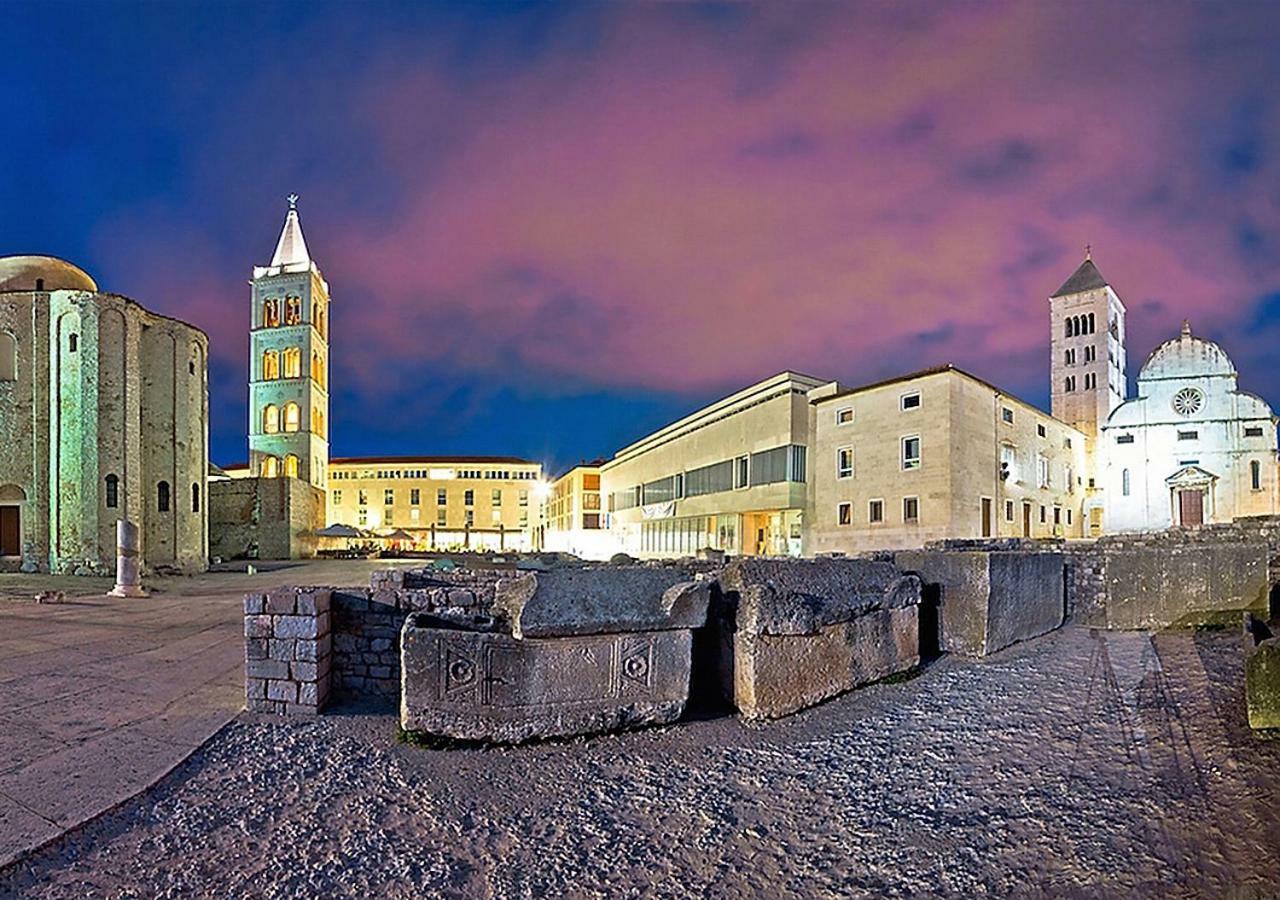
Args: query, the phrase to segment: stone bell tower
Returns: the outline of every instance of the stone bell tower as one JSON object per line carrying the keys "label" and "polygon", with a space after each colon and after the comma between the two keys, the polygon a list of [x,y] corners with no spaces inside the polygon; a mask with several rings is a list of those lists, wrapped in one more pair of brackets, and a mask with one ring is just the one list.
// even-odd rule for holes
{"label": "stone bell tower", "polygon": [[328,369],[329,287],[308,251],[299,220],[296,195],[291,195],[284,225],[270,265],[254,267],[251,296],[251,328],[249,382],[249,424],[250,472],[259,477],[297,477],[324,491],[329,458],[328,425],[329,420]]}

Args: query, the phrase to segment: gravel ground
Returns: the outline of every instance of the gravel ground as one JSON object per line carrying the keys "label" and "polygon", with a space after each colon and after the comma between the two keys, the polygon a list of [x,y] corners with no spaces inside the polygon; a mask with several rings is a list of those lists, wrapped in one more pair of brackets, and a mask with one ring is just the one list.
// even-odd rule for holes
{"label": "gravel ground", "polygon": [[663,729],[512,749],[431,750],[397,743],[389,714],[340,714],[301,724],[240,718],[156,788],[0,874],[0,894],[31,896],[571,896],[621,895],[712,896],[884,895],[1273,896],[1280,893],[1280,738],[1255,737],[1244,724],[1240,640],[1230,632],[1104,635],[1068,628],[977,662],[947,656],[908,681],[875,685],[777,723],[751,729],[730,718],[709,718]]}

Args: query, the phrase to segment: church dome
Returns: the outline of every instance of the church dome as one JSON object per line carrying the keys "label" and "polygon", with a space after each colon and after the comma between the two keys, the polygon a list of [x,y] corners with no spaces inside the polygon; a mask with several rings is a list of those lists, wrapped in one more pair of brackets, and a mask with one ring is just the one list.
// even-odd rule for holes
{"label": "church dome", "polygon": [[0,257],[0,292],[17,292],[67,290],[97,292],[98,288],[93,279],[84,271],[73,264],[55,257],[32,255]]}
{"label": "church dome", "polygon": [[1139,380],[1223,375],[1232,377],[1236,374],[1233,364],[1222,348],[1212,341],[1192,335],[1189,324],[1185,323],[1179,337],[1165,342],[1152,352],[1140,370]]}

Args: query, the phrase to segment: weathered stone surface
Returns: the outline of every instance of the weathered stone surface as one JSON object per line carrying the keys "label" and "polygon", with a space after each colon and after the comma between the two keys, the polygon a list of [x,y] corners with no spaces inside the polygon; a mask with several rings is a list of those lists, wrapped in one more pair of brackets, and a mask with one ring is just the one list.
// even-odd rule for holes
{"label": "weathered stone surface", "polygon": [[1252,542],[1161,546],[1107,551],[1105,555],[1105,580],[1106,584],[1105,627],[1117,629],[1152,629],[1193,626],[1214,619],[1214,614],[1239,613],[1245,610],[1265,611],[1269,589],[1267,544]]}
{"label": "weathered stone surface", "polygon": [[1064,558],[1060,551],[921,550],[900,552],[895,557],[899,569],[920,575],[926,602],[938,602],[938,649],[975,656],[983,656],[1023,640],[1042,635],[1062,625],[1065,617],[1064,592]]}
{"label": "weathered stone surface", "polygon": [[747,557],[733,560],[721,575],[720,583],[722,590],[753,598],[753,602],[742,604],[738,612],[738,629],[767,634],[813,634],[825,626],[844,622],[878,609],[911,607],[919,602],[919,580],[912,576],[905,576],[890,562],[830,558],[807,560]]}
{"label": "weathered stone surface", "polygon": [[821,626],[812,634],[753,634],[739,630],[734,639],[734,701],[742,717],[749,719],[773,718],[790,714],[857,687],[912,668],[919,663],[918,606],[874,610],[844,623]]}
{"label": "weathered stone surface", "polygon": [[532,739],[592,733],[674,721],[681,715],[688,699],[692,636],[688,630],[520,639],[497,632],[471,632],[433,626],[440,623],[431,616],[419,615],[408,618],[401,635],[401,718],[404,729],[468,740],[514,743]]}
{"label": "weathered stone surface", "polygon": [[919,620],[920,580],[887,562],[849,559],[793,560],[746,558],[730,562],[720,581],[729,605],[736,599],[731,679],[734,703],[742,716],[749,719],[776,717],[800,710],[853,688],[911,668],[919,663]]}
{"label": "weathered stone surface", "polygon": [[692,582],[679,570],[668,568],[621,566],[590,569],[558,569],[544,573],[528,573],[497,584],[494,611],[510,621],[514,637],[546,637],[697,628],[705,624],[710,582]]}
{"label": "weathered stone surface", "polygon": [[1249,724],[1253,729],[1280,729],[1280,638],[1269,625],[1249,613],[1244,613],[1244,628],[1246,699]]}

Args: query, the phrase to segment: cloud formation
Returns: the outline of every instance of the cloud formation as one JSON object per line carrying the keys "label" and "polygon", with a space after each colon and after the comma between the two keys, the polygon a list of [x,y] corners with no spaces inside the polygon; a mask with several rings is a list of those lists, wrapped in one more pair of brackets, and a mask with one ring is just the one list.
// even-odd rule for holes
{"label": "cloud formation", "polygon": [[[209,329],[228,434],[242,433],[248,269],[269,255],[287,191],[298,190],[309,243],[335,292],[334,335],[335,426],[376,436],[397,395],[417,391],[425,445],[459,389],[480,383],[501,397],[654,392],[693,403],[786,368],[857,382],[951,360],[1039,401],[1047,394],[1047,296],[1073,271],[1085,245],[1129,306],[1132,361],[1190,317],[1197,331],[1222,338],[1242,369],[1261,360],[1280,285],[1277,105],[1267,88],[1280,74],[1277,13],[1264,6],[1007,3],[924,7],[875,4],[723,6],[592,4],[461,12],[430,8],[404,20],[378,8],[322,7],[279,44],[259,22],[206,39],[250,42],[233,56],[235,79],[216,85],[217,46],[181,59],[166,91],[199,119],[182,127],[194,143],[165,191],[100,217],[96,250],[132,294]],[[571,433],[551,450],[565,457],[607,451],[638,424],[619,414],[576,449]],[[1244,374],[1250,387],[1280,395],[1280,379],[1261,366]],[[468,389],[472,417],[487,395]]]}

